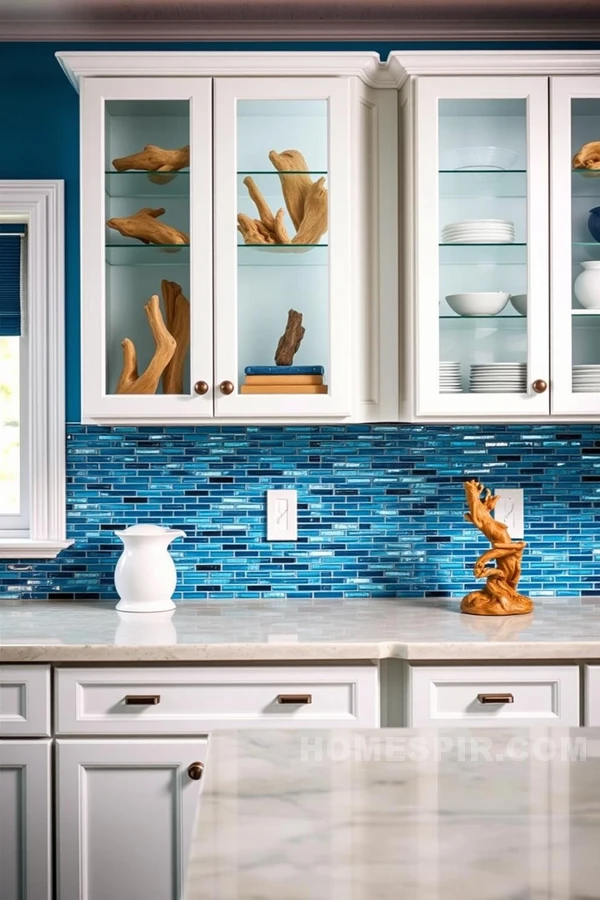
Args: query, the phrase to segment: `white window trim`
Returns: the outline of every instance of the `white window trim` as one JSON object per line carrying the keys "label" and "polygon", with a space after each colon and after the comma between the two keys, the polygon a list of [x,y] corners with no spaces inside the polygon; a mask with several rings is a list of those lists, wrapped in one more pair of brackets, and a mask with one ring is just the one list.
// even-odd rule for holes
{"label": "white window trim", "polygon": [[64,305],[64,183],[60,181],[0,180],[0,216],[6,220],[27,222],[28,231],[27,296],[28,358],[28,418],[26,429],[29,439],[29,528],[27,537],[3,537],[0,531],[0,558],[20,559],[56,557],[60,551],[74,542],[66,539],[65,460]]}

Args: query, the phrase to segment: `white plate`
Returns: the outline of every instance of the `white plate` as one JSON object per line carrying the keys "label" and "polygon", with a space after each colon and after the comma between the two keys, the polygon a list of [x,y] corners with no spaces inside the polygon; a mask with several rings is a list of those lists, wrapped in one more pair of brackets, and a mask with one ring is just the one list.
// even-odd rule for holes
{"label": "white plate", "polygon": [[471,388],[470,391],[472,393],[526,393],[526,388],[521,389],[509,388],[495,388],[488,388],[484,389],[480,388]]}
{"label": "white plate", "polygon": [[511,226],[492,225],[482,224],[475,224],[473,225],[459,227],[457,226],[444,226],[442,229],[442,233],[459,233],[479,231],[492,232],[496,233],[500,232],[505,233],[515,233],[515,228]]}
{"label": "white plate", "polygon": [[504,370],[508,369],[521,370],[525,368],[527,364],[525,363],[502,362],[487,364],[471,364],[471,370],[498,370],[502,369]]}
{"label": "white plate", "polygon": [[464,220],[448,223],[443,228],[451,228],[485,224],[504,225],[514,227],[514,222],[510,220],[496,219],[476,219],[472,220]]}

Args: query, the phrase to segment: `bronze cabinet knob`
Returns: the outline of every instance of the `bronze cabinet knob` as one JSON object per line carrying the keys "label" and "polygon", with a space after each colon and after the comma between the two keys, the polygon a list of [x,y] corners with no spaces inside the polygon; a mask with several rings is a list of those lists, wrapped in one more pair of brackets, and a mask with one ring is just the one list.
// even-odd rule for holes
{"label": "bronze cabinet knob", "polygon": [[542,393],[546,391],[548,386],[546,381],[542,379],[538,379],[533,382],[532,386],[533,390],[537,393]]}
{"label": "bronze cabinet knob", "polygon": [[202,395],[206,394],[209,390],[209,384],[205,381],[197,381],[194,385],[194,390],[197,394]]}
{"label": "bronze cabinet knob", "polygon": [[234,390],[234,385],[231,381],[227,381],[227,380],[220,383],[220,391],[225,395],[230,395]]}
{"label": "bronze cabinet knob", "polygon": [[196,781],[201,779],[203,772],[204,768],[204,764],[199,761],[191,763],[187,770],[189,778]]}

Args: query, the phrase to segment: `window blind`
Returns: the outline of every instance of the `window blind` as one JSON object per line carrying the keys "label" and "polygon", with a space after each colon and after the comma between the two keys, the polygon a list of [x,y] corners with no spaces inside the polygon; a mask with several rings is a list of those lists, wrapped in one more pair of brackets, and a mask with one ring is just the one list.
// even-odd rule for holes
{"label": "window blind", "polygon": [[0,224],[0,336],[20,336],[23,328],[23,270],[25,247],[26,226],[14,224]]}

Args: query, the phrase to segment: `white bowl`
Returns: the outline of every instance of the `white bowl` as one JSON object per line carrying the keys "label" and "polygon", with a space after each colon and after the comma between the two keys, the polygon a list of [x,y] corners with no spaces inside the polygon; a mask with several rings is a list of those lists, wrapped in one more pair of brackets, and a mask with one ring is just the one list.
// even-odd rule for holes
{"label": "white bowl", "polygon": [[487,316],[496,315],[504,309],[508,302],[510,294],[502,292],[474,292],[470,293],[465,293],[448,295],[445,299],[452,310],[461,316]]}
{"label": "white bowl", "polygon": [[527,294],[520,294],[518,295],[511,295],[510,300],[511,304],[518,313],[522,316],[527,317]]}
{"label": "white bowl", "polygon": [[503,170],[511,168],[517,160],[518,154],[514,151],[507,148],[491,146],[474,146],[445,151],[443,158],[443,168],[458,170],[479,170],[486,171]]}

